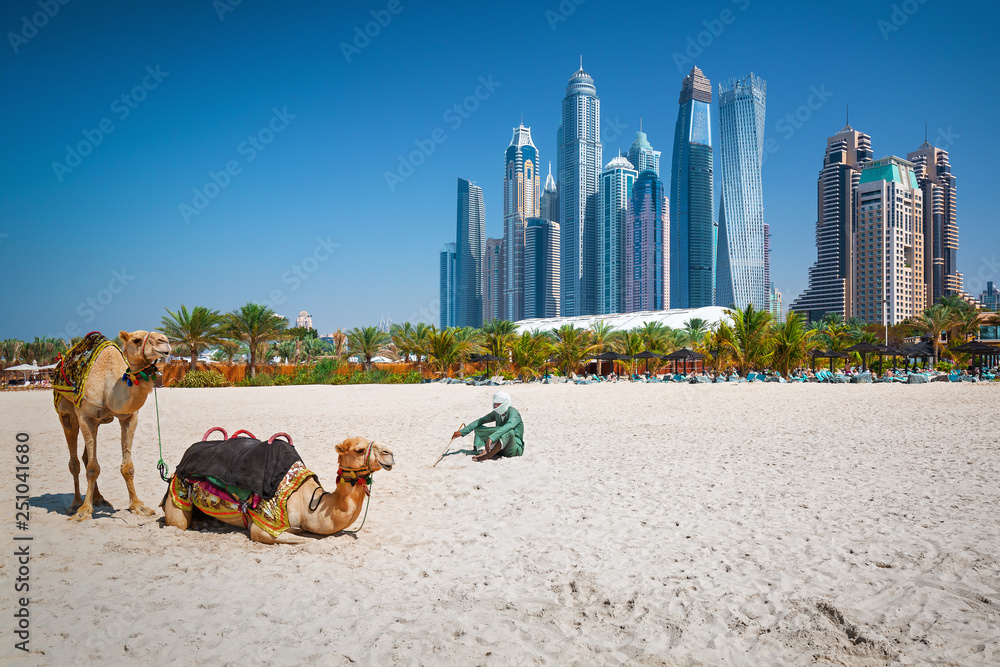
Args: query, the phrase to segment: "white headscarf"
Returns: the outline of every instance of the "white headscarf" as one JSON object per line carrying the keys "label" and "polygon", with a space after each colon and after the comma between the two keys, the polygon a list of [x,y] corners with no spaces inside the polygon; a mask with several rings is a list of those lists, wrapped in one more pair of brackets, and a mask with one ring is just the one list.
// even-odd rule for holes
{"label": "white headscarf", "polygon": [[511,405],[511,400],[509,394],[504,391],[497,391],[493,397],[493,404],[500,404],[499,407],[495,407],[494,410],[500,417],[504,416]]}

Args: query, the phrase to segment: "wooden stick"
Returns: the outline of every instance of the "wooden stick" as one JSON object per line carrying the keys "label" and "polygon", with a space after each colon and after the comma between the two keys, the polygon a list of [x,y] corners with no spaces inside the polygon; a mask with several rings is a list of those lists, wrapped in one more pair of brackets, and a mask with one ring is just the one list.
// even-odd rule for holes
{"label": "wooden stick", "polygon": [[[437,463],[439,463],[448,452],[455,438],[452,438],[448,445],[446,449],[432,467],[436,467]],[[463,423],[458,430],[464,429],[467,424]]]}

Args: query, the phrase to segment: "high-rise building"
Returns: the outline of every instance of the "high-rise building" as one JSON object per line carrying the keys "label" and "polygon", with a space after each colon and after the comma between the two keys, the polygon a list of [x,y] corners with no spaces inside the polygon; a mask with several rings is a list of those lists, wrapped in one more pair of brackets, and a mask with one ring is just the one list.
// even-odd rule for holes
{"label": "high-rise building", "polygon": [[907,160],[913,163],[918,182],[922,190],[924,203],[923,218],[925,282],[928,288],[928,304],[939,302],[942,296],[963,294],[962,276],[957,269],[958,236],[956,179],[951,170],[948,151],[930,145],[926,140],[917,150],[907,155]]}
{"label": "high-rise building", "polygon": [[545,182],[544,189],[540,198],[540,210],[539,217],[559,223],[559,204],[558,187],[552,175],[551,168],[551,162],[549,162],[548,174]]}
{"label": "high-rise building", "polygon": [[484,294],[483,299],[483,323],[489,322],[495,319],[502,319],[504,314],[501,308],[502,298],[503,257],[502,253],[503,239],[487,238],[483,267]]}
{"label": "high-rise building", "polygon": [[768,296],[768,306],[771,302],[771,296],[773,289],[773,284],[771,280],[770,269],[770,227],[767,223],[763,224],[764,241],[763,245],[764,253],[764,278]]}
{"label": "high-rise building", "polygon": [[440,254],[440,288],[439,292],[440,310],[440,328],[454,327],[457,315],[456,290],[456,243],[444,243],[445,248]]}
{"label": "high-rise building", "polygon": [[540,181],[538,152],[531,139],[530,129],[520,124],[513,132],[513,136],[505,154],[504,199],[504,272],[503,300],[506,320],[517,321],[524,318],[524,232],[527,218],[539,215]]}
{"label": "high-rise building", "polygon": [[466,326],[477,327],[481,326],[483,309],[482,299],[483,291],[483,277],[482,268],[485,249],[485,212],[482,189],[470,181],[458,178],[456,252],[456,326],[462,327]]}
{"label": "high-rise building", "polygon": [[783,321],[782,310],[782,293],[775,289],[773,282],[772,282],[769,289],[770,295],[770,304],[769,309],[773,320],[779,323]]}
{"label": "high-rise building", "polygon": [[854,192],[860,179],[862,164],[873,159],[871,136],[854,130],[848,123],[842,130],[828,139],[822,168],[818,175],[816,232],[817,260],[808,271],[808,288],[790,304],[789,310],[799,312],[810,321],[818,321],[829,313],[849,317],[852,311],[853,288],[852,283],[853,251],[852,238],[854,223]]}
{"label": "high-rise building", "polygon": [[664,185],[652,170],[645,170],[639,174],[633,186],[626,218],[625,248],[626,262],[625,312],[631,312],[667,309],[669,292],[669,203]]}
{"label": "high-rise building", "polygon": [[559,220],[561,231],[561,310],[563,316],[596,314],[596,201],[602,162],[602,146],[600,142],[600,104],[593,78],[583,70],[582,66],[569,80],[562,106],[559,153],[557,162],[560,209]]}
{"label": "high-rise building", "polygon": [[525,234],[525,275],[524,318],[539,318],[558,317],[560,313],[560,231],[558,223],[544,218],[533,217],[528,219]]}
{"label": "high-rise building", "polygon": [[659,178],[660,174],[659,165],[661,152],[653,149],[647,138],[647,134],[642,131],[640,122],[640,130],[636,132],[636,138],[630,147],[627,156],[628,160],[638,172],[648,169],[653,170]]}
{"label": "high-rise building", "polygon": [[598,194],[597,215],[597,236],[598,314],[625,313],[626,274],[625,269],[625,232],[629,198],[638,173],[630,162],[619,155],[606,165],[601,177]]}
{"label": "high-rise building", "polygon": [[1000,290],[994,287],[993,281],[987,281],[986,287],[981,293],[978,300],[981,302],[983,309],[987,310],[996,311],[1000,310]]}
{"label": "high-rise building", "polygon": [[763,213],[761,173],[765,124],[766,82],[751,73],[748,77],[737,78],[719,86],[721,195],[718,238],[718,251],[715,298],[718,305],[745,308],[751,303],[759,310],[769,309],[769,286],[765,272]]}
{"label": "high-rise building", "polygon": [[675,129],[670,190],[669,196],[673,206],[673,219],[670,228],[670,308],[695,308],[714,305],[716,246],[716,232],[714,219],[713,158],[710,111],[712,98],[711,84],[699,68],[694,67],[683,80],[679,100],[679,110]]}
{"label": "high-rise building", "polygon": [[850,314],[871,323],[885,323],[884,315],[888,317],[888,323],[894,325],[917,315],[927,307],[927,289],[924,270],[923,195],[912,163],[894,156],[864,163],[854,198],[855,233],[853,238],[852,309]]}

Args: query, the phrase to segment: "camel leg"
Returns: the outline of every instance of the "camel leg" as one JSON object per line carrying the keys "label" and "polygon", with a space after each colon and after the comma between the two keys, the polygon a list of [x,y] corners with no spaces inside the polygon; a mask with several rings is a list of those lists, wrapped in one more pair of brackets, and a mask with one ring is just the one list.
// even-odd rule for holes
{"label": "camel leg", "polygon": [[86,468],[87,484],[87,490],[84,501],[75,514],[71,516],[70,520],[80,521],[90,519],[93,512],[93,501],[96,482],[100,472],[100,467],[97,461],[96,452],[96,436],[99,423],[96,419],[85,416],[81,419],[78,415],[80,430],[84,438],[85,447],[84,460]]}
{"label": "camel leg", "polygon": [[74,498],[69,510],[69,514],[74,514],[83,503],[83,499],[80,494],[79,476],[80,468],[80,463],[77,451],[78,446],[79,424],[75,413],[65,413],[59,412],[59,418],[62,426],[69,451],[69,469],[73,478],[74,486]]}
{"label": "camel leg", "polygon": [[131,456],[131,451],[134,434],[137,424],[137,417],[134,413],[127,416],[119,418],[121,429],[122,461],[120,469],[128,490],[130,503],[129,511],[142,516],[151,516],[155,514],[154,510],[144,505],[135,492],[133,480],[134,476],[134,467]]}
{"label": "camel leg", "polygon": [[163,505],[165,525],[176,527],[183,531],[188,529],[191,525],[193,513],[193,509],[186,511],[175,506],[173,500],[168,496]]}
{"label": "camel leg", "polygon": [[280,533],[276,538],[261,528],[255,523],[251,522],[250,529],[250,537],[252,541],[267,544],[303,544],[309,541],[308,539],[291,533],[287,531]]}
{"label": "camel leg", "polygon": [[[95,479],[94,490],[94,494],[92,502],[94,507],[107,507],[111,508],[112,504],[103,497]],[[82,453],[83,466],[86,467],[88,461],[86,449]]]}

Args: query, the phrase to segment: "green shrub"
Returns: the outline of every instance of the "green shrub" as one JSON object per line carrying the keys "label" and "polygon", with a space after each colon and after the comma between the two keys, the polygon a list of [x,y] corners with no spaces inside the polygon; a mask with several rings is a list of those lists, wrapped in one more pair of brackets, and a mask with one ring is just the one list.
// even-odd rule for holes
{"label": "green shrub", "polygon": [[236,386],[246,387],[259,386],[284,386],[291,385],[294,379],[292,376],[288,376],[272,373],[262,372],[253,377],[248,376],[236,384]]}
{"label": "green shrub", "polygon": [[223,387],[231,386],[231,384],[222,374],[217,371],[211,370],[198,370],[187,372],[183,378],[171,386],[182,388]]}
{"label": "green shrub", "polygon": [[952,370],[953,366],[952,362],[941,360],[936,363],[935,368],[936,370],[946,372]]}

